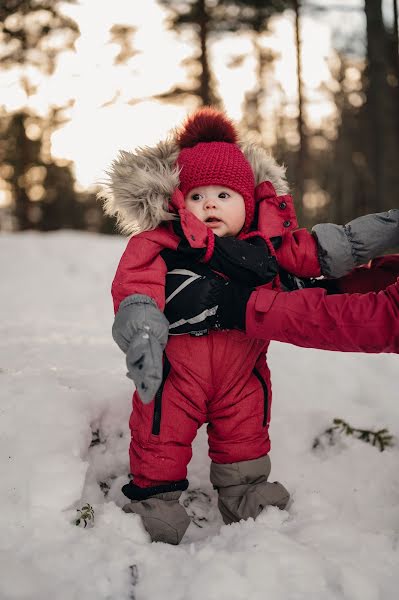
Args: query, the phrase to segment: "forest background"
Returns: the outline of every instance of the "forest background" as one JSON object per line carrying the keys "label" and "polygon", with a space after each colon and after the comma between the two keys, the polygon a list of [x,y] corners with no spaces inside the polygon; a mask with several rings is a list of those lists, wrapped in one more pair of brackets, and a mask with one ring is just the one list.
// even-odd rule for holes
{"label": "forest background", "polygon": [[257,1],[201,0],[116,0],[107,4],[91,0],[1,0],[0,13],[0,231],[77,229],[103,233],[116,233],[114,220],[105,217],[95,196],[107,168],[119,149],[128,150],[155,143],[197,106],[212,104],[222,108],[287,167],[288,177],[302,227],[325,221],[342,223],[361,214],[386,210],[398,206],[399,174],[399,90],[398,5],[396,0],[262,0]]}

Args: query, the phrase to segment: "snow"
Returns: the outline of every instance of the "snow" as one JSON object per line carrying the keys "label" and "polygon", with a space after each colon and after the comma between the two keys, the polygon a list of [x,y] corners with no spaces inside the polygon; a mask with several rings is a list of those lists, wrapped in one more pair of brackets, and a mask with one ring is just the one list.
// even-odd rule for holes
{"label": "snow", "polygon": [[[50,234],[26,233],[0,236],[1,295],[0,376],[0,507],[0,600],[117,600],[166,598],[172,600],[302,600],[392,600],[398,598],[399,574],[399,452],[397,444],[383,452],[352,437],[340,437],[335,445],[312,450],[313,440],[332,424],[333,417],[341,417],[357,428],[378,429],[387,427],[394,436],[399,436],[398,356],[343,354],[301,349],[273,342],[269,352],[274,394],[272,426],[272,480],[277,479],[289,488],[293,498],[285,512],[271,507],[256,519],[225,527],[218,512],[216,496],[210,484],[205,429],[199,431],[189,472],[190,488],[182,498],[193,520],[180,547],[151,542],[138,517],[121,512],[124,498],[119,488],[127,481],[129,433],[128,429],[132,384],[125,376],[124,357],[113,342],[110,334],[113,317],[110,285],[126,240],[84,233],[65,232]],[[89,501],[95,511],[94,526],[76,527],[77,510]]]}

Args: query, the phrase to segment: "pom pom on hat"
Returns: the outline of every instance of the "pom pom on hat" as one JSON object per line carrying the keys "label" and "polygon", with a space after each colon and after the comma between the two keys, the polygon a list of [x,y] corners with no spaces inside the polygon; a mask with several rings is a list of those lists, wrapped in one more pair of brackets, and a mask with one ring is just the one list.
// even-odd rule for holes
{"label": "pom pom on hat", "polygon": [[181,149],[195,146],[198,142],[218,142],[237,143],[238,136],[232,121],[222,113],[211,107],[204,107],[192,115],[187,118],[177,136],[177,142]]}
{"label": "pom pom on hat", "polygon": [[234,125],[231,120],[219,111],[210,107],[206,107],[196,111],[193,115],[189,116],[176,136],[176,140],[181,149],[177,162],[180,169],[180,189],[185,197],[194,187],[214,185],[225,186],[242,195],[245,203],[246,215],[243,231],[247,232],[254,216],[255,205],[254,196],[255,182],[252,168],[237,144],[238,135]]}

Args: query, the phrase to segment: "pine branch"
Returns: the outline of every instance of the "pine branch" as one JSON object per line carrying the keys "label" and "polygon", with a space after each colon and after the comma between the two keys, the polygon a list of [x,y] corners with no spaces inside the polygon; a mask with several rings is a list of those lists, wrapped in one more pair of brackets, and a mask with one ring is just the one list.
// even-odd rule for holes
{"label": "pine branch", "polygon": [[342,419],[336,418],[333,421],[333,425],[325,430],[319,437],[316,437],[313,443],[313,450],[322,445],[322,436],[327,437],[329,445],[334,445],[336,440],[336,434],[343,434],[348,436],[352,436],[373,446],[377,446],[382,453],[387,447],[392,447],[394,444],[394,439],[386,427],[377,431],[352,427],[352,426]]}
{"label": "pine branch", "polygon": [[92,506],[88,503],[81,508],[83,509],[77,509],[77,512],[80,513],[77,518],[75,522],[75,526],[80,526],[81,522],[85,523],[83,524],[85,529],[89,521],[92,524],[94,524],[94,510]]}

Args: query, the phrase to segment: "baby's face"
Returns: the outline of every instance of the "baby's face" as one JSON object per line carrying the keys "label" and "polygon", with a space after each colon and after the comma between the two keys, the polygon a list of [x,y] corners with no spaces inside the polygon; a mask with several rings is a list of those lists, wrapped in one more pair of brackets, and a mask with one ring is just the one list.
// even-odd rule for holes
{"label": "baby's face", "polygon": [[243,197],[237,192],[224,186],[215,186],[200,186],[192,189],[185,197],[185,207],[191,212],[200,220],[213,230],[218,237],[235,236],[241,231],[245,221],[245,205]]}

